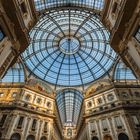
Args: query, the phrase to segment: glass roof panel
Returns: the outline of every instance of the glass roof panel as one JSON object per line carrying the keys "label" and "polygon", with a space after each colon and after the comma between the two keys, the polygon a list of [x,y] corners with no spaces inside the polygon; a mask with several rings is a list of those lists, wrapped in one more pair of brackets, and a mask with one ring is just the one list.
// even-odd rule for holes
{"label": "glass roof panel", "polygon": [[81,107],[83,98],[83,95],[78,91],[74,89],[66,89],[62,91],[57,92],[56,100],[60,116],[62,124],[67,124],[76,125],[77,123],[80,112]]}
{"label": "glass roof panel", "polygon": [[136,80],[137,79],[130,68],[126,66],[123,62],[123,61],[120,60],[116,67],[115,72],[114,79],[118,81],[123,80]]}
{"label": "glass roof panel", "polygon": [[109,43],[109,34],[100,21],[98,15],[95,15],[95,13],[92,13],[87,10],[69,9],[70,10],[63,9],[59,9],[48,12],[42,16],[35,27],[31,30],[30,34],[31,42],[29,46],[22,55],[24,61],[27,66],[31,72],[43,80],[48,82],[52,84],[64,86],[78,86],[87,84],[95,80],[108,73],[108,71],[112,66],[116,58],[116,54],[110,46]]}
{"label": "glass roof panel", "polygon": [[103,8],[104,4],[104,0],[34,0],[36,10],[39,11],[40,11],[50,8],[56,7],[69,6],[69,7],[72,6],[85,7],[90,8],[101,11]]}
{"label": "glass roof panel", "polygon": [[17,63],[15,64],[10,68],[9,69],[5,75],[1,80],[0,78],[0,82],[7,83],[20,83],[18,82],[23,83],[25,82],[25,78],[23,66],[21,63]]}

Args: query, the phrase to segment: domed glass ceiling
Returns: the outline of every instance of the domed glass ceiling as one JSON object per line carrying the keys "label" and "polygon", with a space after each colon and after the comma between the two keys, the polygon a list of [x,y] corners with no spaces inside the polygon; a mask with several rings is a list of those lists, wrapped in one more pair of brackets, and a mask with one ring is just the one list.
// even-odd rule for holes
{"label": "domed glass ceiling", "polygon": [[108,31],[104,28],[97,15],[93,13],[86,10],[70,9],[63,9],[59,10],[53,10],[49,11],[42,16],[36,25],[31,31],[30,34],[31,42],[29,46],[22,55],[25,63],[31,72],[35,75],[48,82],[56,85],[67,86],[75,86],[84,85],[89,83],[97,79],[106,74],[113,64],[113,63],[116,58],[116,54],[111,48],[109,44],[109,35]]}

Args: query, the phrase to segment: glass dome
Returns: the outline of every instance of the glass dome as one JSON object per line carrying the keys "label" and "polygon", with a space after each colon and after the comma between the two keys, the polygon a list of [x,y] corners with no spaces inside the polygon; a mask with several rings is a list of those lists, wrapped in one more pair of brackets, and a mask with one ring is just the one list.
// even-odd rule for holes
{"label": "glass dome", "polygon": [[108,71],[112,66],[116,58],[116,54],[110,46],[109,43],[109,34],[100,21],[98,15],[86,10],[70,9],[59,9],[57,10],[49,11],[41,17],[39,21],[36,25],[30,32],[31,42],[29,46],[22,55],[24,62],[31,72],[31,73],[44,80],[52,84],[64,86],[78,86],[87,84],[96,80],[102,76],[108,73]]}

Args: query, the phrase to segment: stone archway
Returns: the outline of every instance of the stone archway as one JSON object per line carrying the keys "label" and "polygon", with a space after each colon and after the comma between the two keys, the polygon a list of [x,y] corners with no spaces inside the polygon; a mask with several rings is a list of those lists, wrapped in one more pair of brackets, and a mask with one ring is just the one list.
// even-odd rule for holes
{"label": "stone archway", "polygon": [[113,140],[111,136],[109,135],[105,135],[103,140]]}
{"label": "stone archway", "polygon": [[98,139],[95,135],[94,137],[93,135],[92,140],[98,140]]}
{"label": "stone archway", "polygon": [[10,140],[21,140],[21,137],[19,133],[15,133],[11,136]]}
{"label": "stone archway", "polygon": [[29,135],[26,140],[35,140],[35,136],[31,135]]}
{"label": "stone archway", "polygon": [[118,140],[129,140],[128,136],[124,133],[120,133],[118,136]]}
{"label": "stone archway", "polygon": [[42,136],[40,140],[46,140],[48,139],[44,136]]}

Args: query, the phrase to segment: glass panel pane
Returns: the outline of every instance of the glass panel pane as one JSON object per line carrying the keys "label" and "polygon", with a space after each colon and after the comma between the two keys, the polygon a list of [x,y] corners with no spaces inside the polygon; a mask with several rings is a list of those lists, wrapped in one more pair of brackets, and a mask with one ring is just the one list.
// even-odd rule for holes
{"label": "glass panel pane", "polygon": [[94,9],[99,10],[101,11],[103,8],[104,4],[104,0],[62,0],[64,1],[60,0],[34,0],[35,6],[37,11],[39,11],[50,8],[57,7],[65,6],[69,5],[82,7],[86,7]]}
{"label": "glass panel pane", "polygon": [[61,120],[64,124],[68,124],[75,125],[77,124],[77,122],[79,115],[80,111],[83,98],[82,94],[78,91],[74,89],[66,89],[62,91],[57,92],[56,100],[60,116]]}

